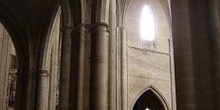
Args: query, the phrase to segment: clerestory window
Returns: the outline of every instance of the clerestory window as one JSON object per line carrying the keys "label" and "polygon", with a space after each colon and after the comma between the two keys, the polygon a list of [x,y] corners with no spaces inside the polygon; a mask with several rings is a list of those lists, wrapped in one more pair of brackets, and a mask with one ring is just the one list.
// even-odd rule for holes
{"label": "clerestory window", "polygon": [[152,12],[151,11],[149,6],[147,5],[145,5],[142,10],[141,17],[141,24],[140,22],[141,30],[141,36],[142,40],[144,40],[153,41],[155,38],[155,32],[154,34],[155,30],[154,17]]}
{"label": "clerestory window", "polygon": [[142,44],[144,48],[152,49],[150,48],[154,47],[155,49],[155,27],[154,16],[149,6],[147,5],[145,5],[142,10],[141,14],[140,25],[140,29],[141,37],[143,44]]}

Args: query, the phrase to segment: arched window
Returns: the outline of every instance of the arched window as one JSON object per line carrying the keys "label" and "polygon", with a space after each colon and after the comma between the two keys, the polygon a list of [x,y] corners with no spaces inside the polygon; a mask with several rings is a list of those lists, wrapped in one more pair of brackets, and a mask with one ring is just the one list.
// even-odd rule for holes
{"label": "arched window", "polygon": [[147,5],[145,5],[142,10],[141,14],[140,25],[140,30],[141,36],[143,43],[143,47],[145,48],[152,49],[150,48],[155,48],[155,27],[154,16],[149,6]]}
{"label": "arched window", "polygon": [[153,41],[155,38],[155,29],[154,16],[152,12],[151,11],[150,7],[147,5],[145,5],[142,10],[141,15],[141,24],[140,22],[141,30],[141,36],[142,40],[144,40]]}

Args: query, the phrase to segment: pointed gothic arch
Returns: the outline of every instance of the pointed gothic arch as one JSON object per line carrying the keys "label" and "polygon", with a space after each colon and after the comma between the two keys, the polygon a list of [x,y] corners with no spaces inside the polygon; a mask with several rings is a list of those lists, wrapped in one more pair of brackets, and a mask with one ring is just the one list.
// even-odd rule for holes
{"label": "pointed gothic arch", "polygon": [[26,94],[28,90],[27,85],[28,85],[27,81],[28,83],[27,75],[28,77],[29,73],[28,71],[30,66],[29,65],[30,63],[29,56],[30,58],[29,53],[28,42],[26,36],[22,27],[16,19],[9,10],[7,10],[4,6],[0,4],[1,9],[0,10],[0,22],[4,27],[7,31],[10,36],[11,39],[14,46],[15,52],[16,50],[17,69],[16,76],[17,74],[16,83],[16,92],[14,102],[14,109],[24,109],[24,107],[27,103],[27,94]]}
{"label": "pointed gothic arch", "polygon": [[143,92],[142,92],[136,100],[133,106],[132,105],[132,110],[169,110],[169,106],[168,106],[167,102],[160,92],[155,88],[155,87],[151,86],[149,87]]}
{"label": "pointed gothic arch", "polygon": [[17,80],[17,71],[18,67],[17,62],[17,57],[14,44],[13,43],[11,39],[11,37],[4,25],[0,22],[0,62],[0,92],[0,109],[14,109],[15,101],[16,84]]}
{"label": "pointed gothic arch", "polygon": [[[39,109],[52,109],[50,110],[56,109],[57,105],[58,107],[58,102],[56,102],[58,98],[57,94],[58,78],[58,72],[59,52],[58,52],[60,49],[60,21],[61,11],[60,7],[54,11],[52,19],[50,22],[50,25],[47,31],[46,37],[42,39],[38,39],[42,41],[40,46],[42,48],[39,53],[40,53],[38,63],[38,70],[37,72],[38,74],[36,87],[38,91],[36,91],[36,93],[38,97],[36,97],[36,108]],[[57,92],[52,92],[52,91],[56,91]]]}

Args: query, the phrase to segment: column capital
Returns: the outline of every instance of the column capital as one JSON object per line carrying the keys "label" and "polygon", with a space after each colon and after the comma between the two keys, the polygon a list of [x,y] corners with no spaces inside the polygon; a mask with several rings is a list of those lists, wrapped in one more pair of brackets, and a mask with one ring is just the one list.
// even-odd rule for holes
{"label": "column capital", "polygon": [[97,27],[103,26],[102,27],[104,26],[106,28],[101,30],[109,33],[110,32],[109,25],[109,24],[105,22],[96,22],[91,25],[91,29],[93,29],[92,33],[93,32],[96,32],[97,31]]}
{"label": "column capital", "polygon": [[117,28],[120,30],[125,30],[127,29],[123,26],[118,26]]}
{"label": "column capital", "polygon": [[73,26],[62,26],[61,29],[62,32],[67,30],[72,31],[73,30]]}
{"label": "column capital", "polygon": [[107,28],[109,28],[109,24],[105,22],[96,22],[92,24],[92,27],[105,26]]}
{"label": "column capital", "polygon": [[47,70],[38,70],[37,75],[38,76],[43,76],[50,77],[50,72]]}

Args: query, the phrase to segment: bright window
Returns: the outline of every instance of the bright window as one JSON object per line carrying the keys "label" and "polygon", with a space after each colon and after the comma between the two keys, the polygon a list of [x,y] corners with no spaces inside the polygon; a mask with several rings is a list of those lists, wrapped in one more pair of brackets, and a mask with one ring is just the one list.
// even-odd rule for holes
{"label": "bright window", "polygon": [[151,11],[150,7],[147,5],[145,5],[142,10],[141,15],[140,27],[141,35],[142,40],[152,41],[155,40],[155,26],[153,13]]}

